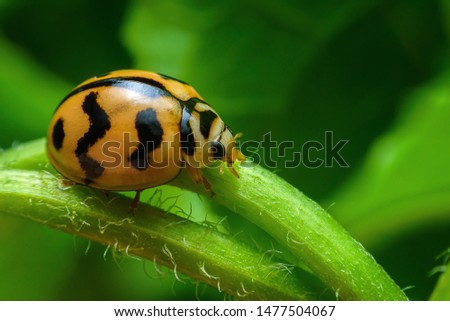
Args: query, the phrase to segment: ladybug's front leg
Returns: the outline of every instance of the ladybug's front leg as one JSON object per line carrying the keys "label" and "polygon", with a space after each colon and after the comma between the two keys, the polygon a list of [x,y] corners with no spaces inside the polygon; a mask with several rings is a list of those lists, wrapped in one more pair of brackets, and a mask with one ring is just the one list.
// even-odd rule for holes
{"label": "ladybug's front leg", "polygon": [[211,185],[207,180],[202,174],[200,169],[198,168],[193,167],[188,164],[186,164],[186,168],[188,172],[188,173],[194,182],[197,184],[203,183],[204,186],[209,193],[210,191],[211,196],[215,195],[214,194],[213,190]]}

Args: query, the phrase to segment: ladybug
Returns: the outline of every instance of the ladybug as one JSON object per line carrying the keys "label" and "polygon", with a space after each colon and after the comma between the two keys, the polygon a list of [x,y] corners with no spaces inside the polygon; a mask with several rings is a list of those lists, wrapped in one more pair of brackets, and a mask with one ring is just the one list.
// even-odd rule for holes
{"label": "ladybug", "polygon": [[137,70],[120,70],[91,78],[80,84],[65,97],[54,112],[48,129],[46,150],[49,160],[59,173],[73,182],[103,190],[126,191],[136,191],[136,196],[132,204],[133,209],[139,201],[140,191],[169,182],[178,176],[183,167],[196,183],[203,183],[206,189],[212,193],[211,187],[199,170],[217,160],[224,161],[235,176],[240,177],[232,166],[235,160],[244,161],[245,157],[236,147],[236,137],[219,116],[193,87],[184,82],[162,74]]}

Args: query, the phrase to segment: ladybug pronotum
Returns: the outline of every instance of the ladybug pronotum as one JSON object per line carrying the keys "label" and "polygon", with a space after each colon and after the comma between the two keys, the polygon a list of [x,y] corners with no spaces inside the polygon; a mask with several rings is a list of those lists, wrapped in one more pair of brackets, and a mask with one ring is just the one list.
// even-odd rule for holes
{"label": "ladybug pronotum", "polygon": [[235,137],[219,116],[189,84],[164,75],[140,70],[121,70],[91,78],[78,86],[64,98],[55,111],[48,130],[47,141],[47,154],[54,167],[65,177],[73,182],[104,190],[137,191],[132,207],[136,207],[141,190],[169,182],[185,167],[195,183],[203,183],[210,192],[210,186],[199,170],[217,160],[225,161],[232,173],[238,177],[232,165],[235,160],[245,161],[245,157],[235,146]]}

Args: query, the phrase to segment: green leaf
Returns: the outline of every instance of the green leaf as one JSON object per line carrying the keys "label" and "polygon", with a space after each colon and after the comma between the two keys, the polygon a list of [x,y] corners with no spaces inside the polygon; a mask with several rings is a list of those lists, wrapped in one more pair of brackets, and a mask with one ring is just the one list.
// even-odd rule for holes
{"label": "green leaf", "polygon": [[430,300],[441,301],[450,300],[450,248],[449,248],[437,257],[438,259],[442,258],[443,263],[432,270],[430,274],[441,273],[440,277],[436,285],[432,294],[431,295]]}
{"label": "green leaf", "polygon": [[[18,217],[1,215],[0,234],[0,272],[1,276],[0,300],[57,300],[61,290],[61,286],[73,271],[76,261],[73,251],[73,237],[66,235],[62,237],[54,234],[51,230],[35,224],[24,224],[24,220]],[[49,262],[51,262],[52,273],[48,273],[49,268]]]}
{"label": "green leaf", "polygon": [[405,104],[395,127],[375,143],[359,173],[339,193],[330,199],[335,204],[331,210],[334,216],[359,240],[368,246],[388,242],[393,237],[399,237],[404,234],[428,226],[450,226],[450,178],[448,166],[450,162],[450,128],[447,123],[450,118],[450,73],[448,72],[417,92]]}
{"label": "green leaf", "polygon": [[439,301],[450,301],[450,263],[448,263],[447,266],[443,266],[443,271],[444,271],[441,275],[437,284],[430,298],[430,300]]}
{"label": "green leaf", "polygon": [[[189,82],[203,94],[205,99],[214,101],[214,105],[221,106],[223,115],[271,115],[289,107],[289,100],[294,80],[298,80],[299,75],[326,41],[373,6],[375,2],[354,0],[343,3],[338,1],[323,3],[288,1],[273,2],[265,1],[222,1],[207,2],[198,0],[153,2],[140,0],[133,3],[128,13],[123,33],[123,40],[134,56],[136,67],[160,72],[171,75]],[[279,85],[281,79],[285,85]]]}
{"label": "green leaf", "polygon": [[67,93],[70,87],[43,68],[22,50],[7,40],[0,33],[0,68],[3,72],[0,73],[0,105],[2,106],[1,117],[2,132],[0,134],[0,146],[10,146],[12,141],[22,141],[42,136],[46,134],[48,123],[54,110],[63,96]]}

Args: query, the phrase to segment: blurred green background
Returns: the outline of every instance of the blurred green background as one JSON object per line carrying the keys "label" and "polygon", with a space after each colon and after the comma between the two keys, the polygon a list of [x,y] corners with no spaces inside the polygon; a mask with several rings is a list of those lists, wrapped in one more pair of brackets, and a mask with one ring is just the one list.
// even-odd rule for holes
{"label": "blurred green background", "polygon": [[[53,110],[73,86],[94,75],[117,69],[138,68],[167,74],[191,83],[235,131],[244,133],[242,140],[260,141],[268,131],[276,141],[294,141],[295,149],[287,152],[287,159],[307,141],[324,142],[325,131],[333,131],[334,141],[349,140],[341,153],[349,166],[283,168],[282,162],[273,170],[324,207],[364,245],[402,288],[408,287],[407,294],[413,300],[427,300],[440,276],[431,272],[446,261],[440,256],[450,245],[450,0],[373,1],[363,0],[333,1],[264,1],[244,0],[132,1],[0,0],[0,147],[6,149],[16,144],[44,136]],[[0,221],[0,300],[83,300],[222,299],[224,295],[194,282],[178,283],[169,270],[159,276],[152,262],[115,258],[102,246],[16,218],[1,216]]]}

